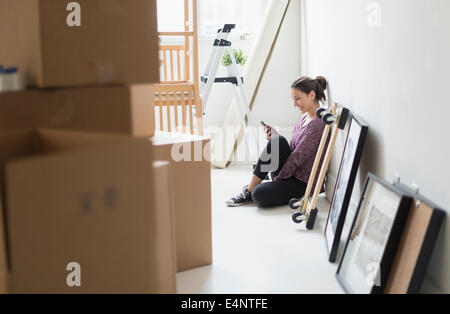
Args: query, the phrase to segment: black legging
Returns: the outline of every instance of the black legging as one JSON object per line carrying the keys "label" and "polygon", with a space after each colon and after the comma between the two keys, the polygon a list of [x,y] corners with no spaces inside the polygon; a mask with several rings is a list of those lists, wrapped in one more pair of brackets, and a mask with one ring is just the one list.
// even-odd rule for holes
{"label": "black legging", "polygon": [[[252,192],[252,199],[261,207],[267,207],[287,205],[292,198],[299,198],[303,196],[306,190],[307,184],[293,177],[286,180],[275,181],[259,184]],[[262,180],[264,180],[270,172],[272,180],[278,175],[291,153],[290,147],[288,142],[282,135],[276,135],[270,140],[260,157],[253,173]]]}

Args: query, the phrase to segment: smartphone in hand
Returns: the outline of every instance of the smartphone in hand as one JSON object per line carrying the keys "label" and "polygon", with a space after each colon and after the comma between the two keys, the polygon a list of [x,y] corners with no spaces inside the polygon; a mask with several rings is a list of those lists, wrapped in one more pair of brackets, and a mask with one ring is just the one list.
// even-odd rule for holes
{"label": "smartphone in hand", "polygon": [[268,141],[269,140],[271,139],[271,127],[267,125],[262,121],[261,120],[261,124],[264,128],[267,136]]}

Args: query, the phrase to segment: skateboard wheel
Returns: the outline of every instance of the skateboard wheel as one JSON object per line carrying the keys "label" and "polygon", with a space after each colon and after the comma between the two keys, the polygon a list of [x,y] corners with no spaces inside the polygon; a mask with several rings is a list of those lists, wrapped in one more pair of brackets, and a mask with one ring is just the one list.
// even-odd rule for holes
{"label": "skateboard wheel", "polygon": [[295,204],[300,202],[300,200],[298,199],[294,198],[290,200],[289,203],[289,207],[294,210],[296,210],[301,207],[299,206],[301,205]]}
{"label": "skateboard wheel", "polygon": [[332,114],[328,113],[327,113],[323,115],[322,119],[323,123],[327,125],[331,125],[333,124],[335,120],[331,118],[335,117]]}
{"label": "skateboard wheel", "polygon": [[318,212],[318,211],[319,210],[315,209],[310,212],[309,218],[306,224],[306,228],[309,230],[312,230],[314,227],[316,219]]}
{"label": "skateboard wheel", "polygon": [[304,221],[306,217],[305,214],[299,212],[297,213],[296,213],[292,215],[292,219],[294,222],[295,223],[299,224],[303,222]]}
{"label": "skateboard wheel", "polygon": [[327,111],[325,108],[319,108],[318,110],[317,108],[316,114],[319,119],[322,119],[323,114]]}

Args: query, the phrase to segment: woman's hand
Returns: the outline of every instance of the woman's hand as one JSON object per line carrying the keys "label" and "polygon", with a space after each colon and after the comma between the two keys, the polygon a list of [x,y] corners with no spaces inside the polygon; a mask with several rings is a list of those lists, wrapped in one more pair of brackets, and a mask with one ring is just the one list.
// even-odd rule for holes
{"label": "woman's hand", "polygon": [[267,140],[271,140],[272,136],[274,136],[278,135],[278,132],[270,126],[268,124],[265,129]]}

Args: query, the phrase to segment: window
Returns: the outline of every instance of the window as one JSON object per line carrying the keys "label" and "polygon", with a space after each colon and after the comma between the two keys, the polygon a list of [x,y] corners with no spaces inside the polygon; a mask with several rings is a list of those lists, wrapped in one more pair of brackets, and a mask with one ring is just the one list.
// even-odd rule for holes
{"label": "window", "polygon": [[198,26],[199,36],[202,39],[209,39],[215,36],[218,30],[225,24],[236,24],[236,28],[233,32],[234,36],[238,36],[244,34],[256,35],[261,24],[267,4],[267,0],[198,0],[198,5],[199,27]]}
{"label": "window", "polygon": [[185,27],[184,23],[185,19],[184,12],[184,0],[157,0],[158,24],[158,32],[185,32]]}

